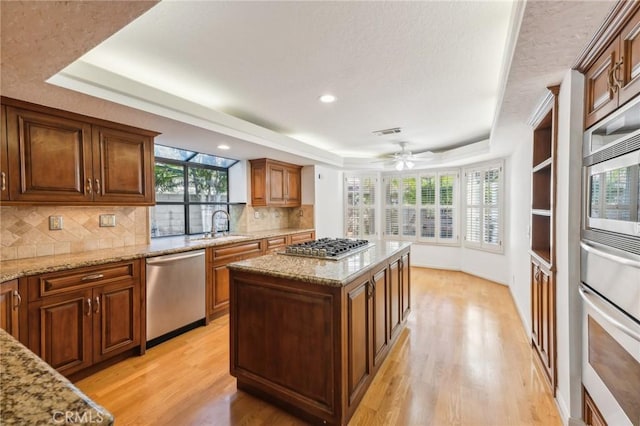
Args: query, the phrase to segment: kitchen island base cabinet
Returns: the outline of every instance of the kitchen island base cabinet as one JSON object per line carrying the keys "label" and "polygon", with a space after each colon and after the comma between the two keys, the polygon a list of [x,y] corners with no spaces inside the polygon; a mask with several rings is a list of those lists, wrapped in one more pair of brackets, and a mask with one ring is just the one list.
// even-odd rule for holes
{"label": "kitchen island base cabinet", "polygon": [[[238,388],[263,398],[312,423],[346,424],[353,414],[405,324],[407,312],[400,309],[404,289],[410,289],[410,282],[403,283],[404,275],[400,272],[402,255],[408,255],[408,246],[402,252],[362,273],[340,286],[313,283],[300,278],[285,278],[231,268],[230,315],[230,371],[237,379]],[[393,273],[397,274],[398,305],[395,311],[391,310]],[[389,312],[396,312],[399,322],[392,335]]]}

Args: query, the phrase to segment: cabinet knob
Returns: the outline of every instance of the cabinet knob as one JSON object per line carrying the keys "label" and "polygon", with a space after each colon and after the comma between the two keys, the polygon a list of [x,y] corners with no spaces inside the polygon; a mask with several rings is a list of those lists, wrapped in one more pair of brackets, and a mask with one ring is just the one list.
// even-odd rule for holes
{"label": "cabinet knob", "polygon": [[16,301],[16,303],[14,303],[13,309],[16,310],[21,306],[22,302],[21,296],[17,290],[14,290],[13,293],[14,298]]}
{"label": "cabinet knob", "polygon": [[93,280],[97,279],[104,278],[104,274],[99,273],[97,274],[92,274],[84,276],[81,280],[82,281]]}
{"label": "cabinet knob", "polygon": [[89,193],[87,194],[92,194],[93,192],[92,180],[89,177],[87,180],[87,184],[86,191]]}
{"label": "cabinet knob", "polygon": [[616,88],[615,91],[622,88],[623,86],[623,82],[619,77],[619,73],[621,68],[624,63],[624,57],[622,56],[619,61],[615,63],[613,70],[613,81]]}
{"label": "cabinet knob", "polygon": [[87,314],[85,315],[90,316],[92,311],[91,306],[91,299],[89,298],[87,298],[87,303],[88,307]]}
{"label": "cabinet knob", "polygon": [[97,296],[95,298],[95,309],[94,313],[98,314],[100,311],[100,298],[101,297]]}
{"label": "cabinet knob", "polygon": [[1,177],[1,190],[4,191],[6,190],[6,174],[4,171],[0,173]]}
{"label": "cabinet knob", "polygon": [[95,191],[99,196],[101,189],[100,185],[100,181],[99,179],[95,179]]}

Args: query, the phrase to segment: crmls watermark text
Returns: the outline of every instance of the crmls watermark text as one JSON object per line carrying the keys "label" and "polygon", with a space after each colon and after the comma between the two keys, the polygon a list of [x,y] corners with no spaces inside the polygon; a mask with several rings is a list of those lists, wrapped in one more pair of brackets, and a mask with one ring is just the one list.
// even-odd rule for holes
{"label": "crmls watermark text", "polygon": [[89,424],[102,423],[104,420],[103,414],[92,410],[88,411],[81,412],[75,411],[54,411],[52,414],[52,420],[54,424]]}

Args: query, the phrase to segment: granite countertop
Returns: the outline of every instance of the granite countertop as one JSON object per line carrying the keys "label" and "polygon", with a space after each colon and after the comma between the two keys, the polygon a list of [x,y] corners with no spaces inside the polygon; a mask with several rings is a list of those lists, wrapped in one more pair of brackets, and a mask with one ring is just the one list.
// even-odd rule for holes
{"label": "granite countertop", "polygon": [[90,399],[70,382],[1,328],[0,331],[0,423],[4,425],[67,424],[81,424],[112,425],[115,419],[108,411]]}
{"label": "granite countertop", "polygon": [[303,232],[313,231],[313,229],[295,229],[290,228],[255,232],[250,234],[234,235],[216,238],[200,239],[194,236],[188,237],[183,236],[175,237],[169,237],[153,239],[150,244],[97,250],[74,254],[46,256],[0,262],[0,282],[31,275],[66,270],[75,268],[148,257],[182,252],[214,246],[261,239]]}
{"label": "granite countertop", "polygon": [[362,273],[374,267],[395,254],[410,246],[410,242],[394,241],[374,241],[372,247],[337,261],[276,254],[230,263],[227,267],[232,270],[257,273],[275,277],[302,280],[306,282],[339,287],[343,286]]}

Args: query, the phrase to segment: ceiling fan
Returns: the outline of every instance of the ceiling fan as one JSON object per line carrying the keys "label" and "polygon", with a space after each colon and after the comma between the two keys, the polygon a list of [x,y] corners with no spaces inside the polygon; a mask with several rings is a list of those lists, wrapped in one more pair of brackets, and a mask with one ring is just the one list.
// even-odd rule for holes
{"label": "ceiling fan", "polygon": [[407,169],[412,169],[417,164],[415,163],[429,161],[431,158],[427,158],[434,154],[430,151],[425,151],[415,154],[414,154],[406,148],[408,142],[397,142],[400,147],[400,151],[393,154],[386,156],[391,159],[390,162],[395,168],[395,169],[399,171]]}

